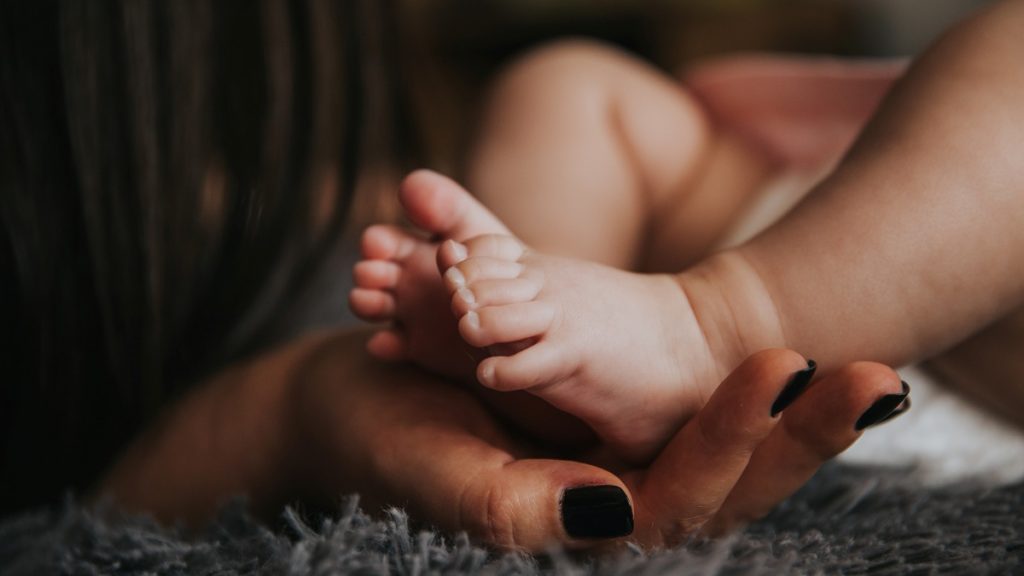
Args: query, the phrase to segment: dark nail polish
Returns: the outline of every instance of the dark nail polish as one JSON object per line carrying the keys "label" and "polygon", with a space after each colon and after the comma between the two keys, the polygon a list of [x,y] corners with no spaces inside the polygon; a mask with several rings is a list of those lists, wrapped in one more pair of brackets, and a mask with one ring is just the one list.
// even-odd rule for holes
{"label": "dark nail polish", "polygon": [[817,369],[817,363],[813,360],[808,360],[807,368],[801,370],[793,374],[790,380],[775,400],[771,408],[771,415],[773,418],[790,405],[804,392],[811,381]]}
{"label": "dark nail polish", "polygon": [[910,387],[905,381],[901,381],[902,388],[902,392],[898,394],[891,394],[884,396],[878,400],[866,411],[861,416],[855,424],[855,429],[859,431],[864,429],[890,420],[900,415],[909,410],[911,404],[908,397],[910,391]]}
{"label": "dark nail polish", "polygon": [[561,505],[562,522],[567,534],[573,538],[584,539],[613,538],[629,535],[633,530],[633,512],[626,494],[620,487],[608,485],[598,485],[566,489],[563,494]]}

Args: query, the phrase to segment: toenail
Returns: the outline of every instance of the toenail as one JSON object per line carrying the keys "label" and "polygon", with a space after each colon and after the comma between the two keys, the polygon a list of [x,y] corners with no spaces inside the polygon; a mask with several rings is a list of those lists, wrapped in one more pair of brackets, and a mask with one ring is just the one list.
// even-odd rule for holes
{"label": "toenail", "polygon": [[458,242],[453,240],[449,240],[450,245],[452,253],[456,261],[456,263],[465,260],[468,256],[468,251],[466,246]]}
{"label": "toenail", "polygon": [[481,385],[491,387],[494,383],[494,379],[495,371],[493,365],[490,363],[485,363],[481,365],[478,376]]}
{"label": "toenail", "polygon": [[465,316],[467,324],[474,330],[479,330],[480,326],[480,322],[479,315],[474,311],[470,311]]}
{"label": "toenail", "polygon": [[457,290],[456,293],[467,305],[471,305],[476,303],[475,296],[472,291],[467,288],[463,287]]}
{"label": "toenail", "polygon": [[464,287],[466,282],[463,273],[455,267],[450,267],[445,273],[445,277],[452,286],[459,287]]}

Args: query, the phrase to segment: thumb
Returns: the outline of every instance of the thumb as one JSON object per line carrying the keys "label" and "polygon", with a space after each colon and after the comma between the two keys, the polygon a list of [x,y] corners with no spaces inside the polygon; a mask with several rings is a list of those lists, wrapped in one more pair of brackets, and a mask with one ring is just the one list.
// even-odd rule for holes
{"label": "thumb", "polygon": [[612,538],[628,536],[633,530],[633,508],[629,494],[620,480],[608,471],[582,463],[558,460],[526,459],[510,461],[503,466],[469,473],[473,479],[459,495],[459,527],[499,548],[541,551],[556,544],[571,548],[585,548]]}
{"label": "thumb", "polygon": [[[517,458],[525,450],[506,434],[476,400],[456,388],[420,381],[417,386],[403,387],[398,393],[381,397],[388,402],[378,410],[360,410],[379,414],[363,422],[370,427],[364,436],[376,438],[366,455],[373,473],[360,489],[372,504],[405,506],[412,514],[440,528],[453,532],[462,530],[494,547],[540,552],[554,545],[583,549],[633,532],[633,502],[621,480],[609,471],[589,464],[565,460]],[[380,413],[389,412],[389,421],[401,423],[382,427]]]}
{"label": "thumb", "polygon": [[[448,531],[464,530],[496,547],[541,551],[555,543],[578,549],[633,532],[632,499],[614,474],[591,465],[571,461],[519,458],[530,449],[501,425],[468,389],[427,376],[416,370],[386,365],[358,354],[341,354],[325,347],[326,353],[310,362],[295,389],[295,454],[297,488],[314,496],[329,497],[333,494],[359,491],[367,511],[390,505],[407,507],[413,517]],[[361,347],[365,335],[356,333],[350,345]]]}
{"label": "thumb", "polygon": [[[449,435],[440,442],[434,441],[429,458],[411,442],[401,444],[409,449],[402,461],[412,466],[398,470],[393,486],[411,511],[447,530],[468,532],[471,536],[497,548],[540,552],[556,544],[569,548],[584,548],[615,538],[630,535],[633,529],[633,506],[629,493],[615,475],[598,467],[571,461],[540,459],[514,459],[509,453],[470,433]],[[410,468],[418,471],[414,475],[407,473]]]}

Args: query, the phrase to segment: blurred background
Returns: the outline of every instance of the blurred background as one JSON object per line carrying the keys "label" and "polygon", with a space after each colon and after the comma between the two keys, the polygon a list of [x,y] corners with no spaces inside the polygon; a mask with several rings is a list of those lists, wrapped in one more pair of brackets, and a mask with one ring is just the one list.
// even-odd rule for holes
{"label": "blurred background", "polygon": [[421,88],[415,96],[428,151],[435,167],[458,172],[458,165],[453,165],[471,132],[474,115],[488,80],[511,58],[540,43],[569,36],[597,38],[625,48],[673,74],[695,59],[728,52],[758,50],[827,54],[851,57],[887,57],[912,55],[919,52],[947,26],[991,0],[400,0],[403,32],[409,35],[412,82]]}

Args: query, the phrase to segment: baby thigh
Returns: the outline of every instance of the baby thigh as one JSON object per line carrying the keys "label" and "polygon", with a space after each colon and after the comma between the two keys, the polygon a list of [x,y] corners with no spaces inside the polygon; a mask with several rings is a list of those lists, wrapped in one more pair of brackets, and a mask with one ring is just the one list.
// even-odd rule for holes
{"label": "baby thigh", "polygon": [[536,249],[595,261],[626,269],[643,267],[652,226],[659,225],[659,214],[678,205],[706,159],[713,134],[703,109],[679,82],[643,62],[613,48],[587,41],[563,41],[538,49],[511,65],[498,79],[484,113],[481,131],[471,154],[467,179],[471,189],[521,238]]}

